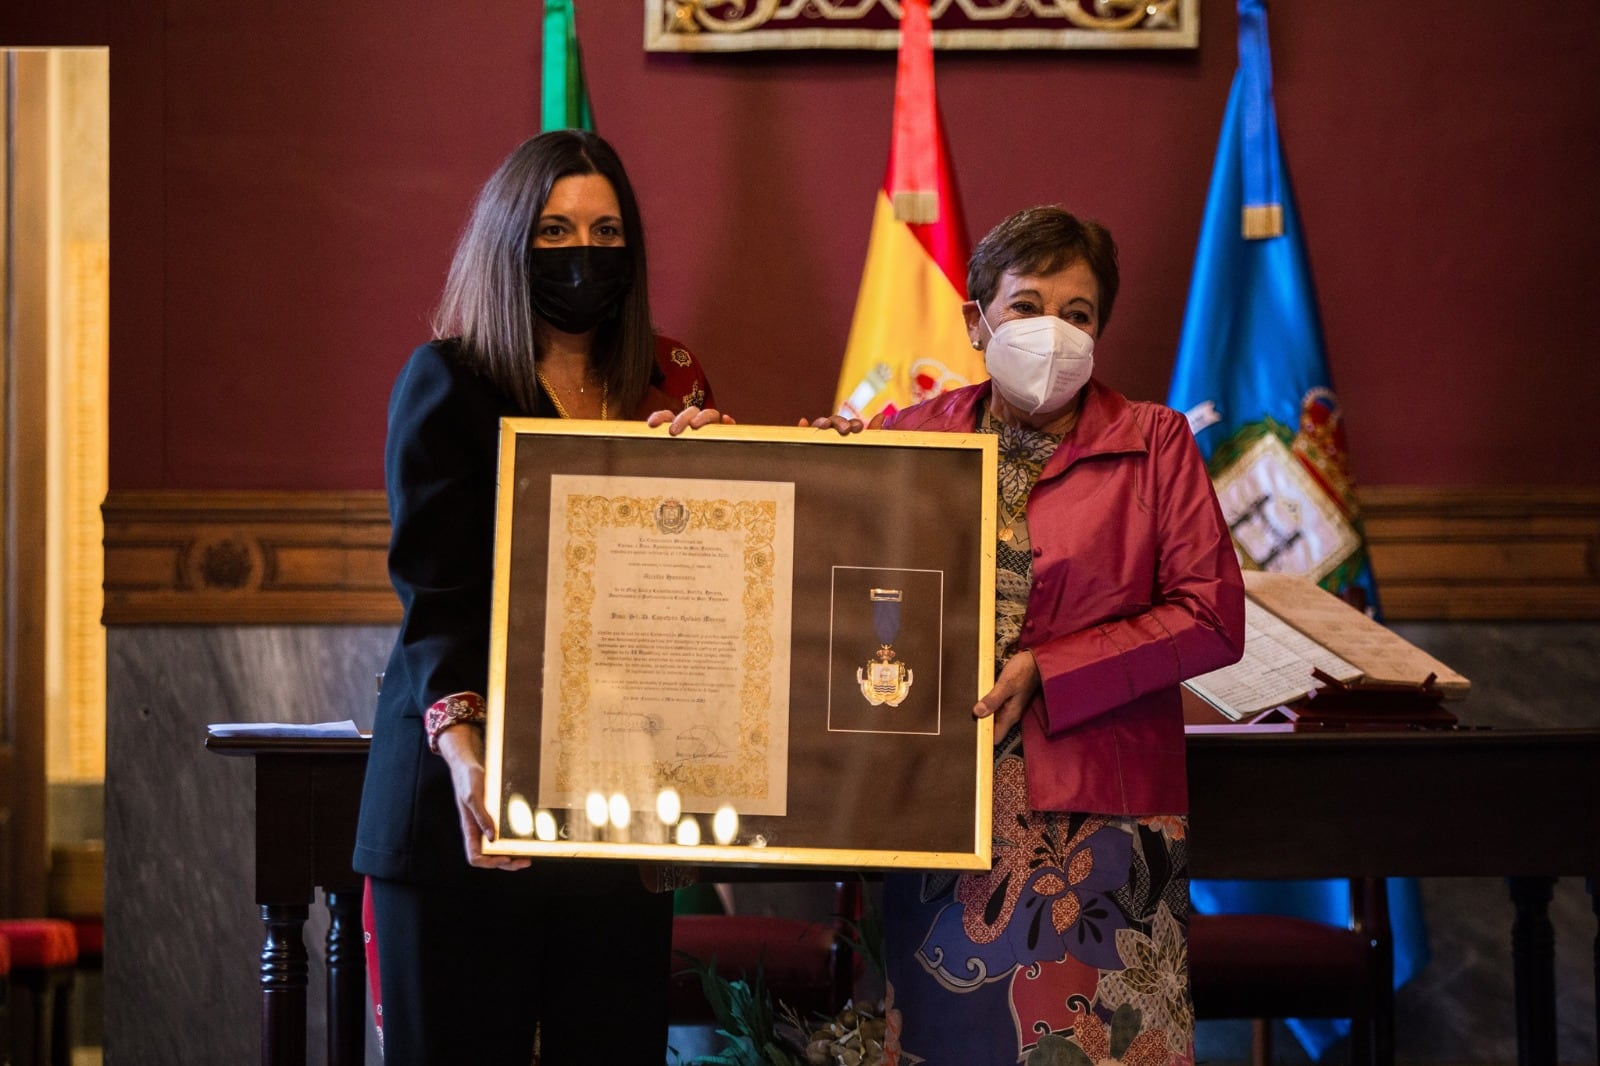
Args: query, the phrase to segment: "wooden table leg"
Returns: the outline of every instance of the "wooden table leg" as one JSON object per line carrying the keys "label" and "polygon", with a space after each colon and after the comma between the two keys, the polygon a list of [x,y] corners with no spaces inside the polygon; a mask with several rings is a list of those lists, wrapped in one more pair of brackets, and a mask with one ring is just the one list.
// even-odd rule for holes
{"label": "wooden table leg", "polygon": [[330,915],[326,944],[327,986],[327,1053],[330,1066],[361,1066],[365,1058],[365,959],[361,923],[361,888],[325,892],[325,899]]}
{"label": "wooden table leg", "polygon": [[1591,897],[1591,904],[1597,920],[1597,929],[1594,944],[1595,1008],[1596,1061],[1600,1063],[1600,879],[1591,878],[1586,880],[1586,888]]}
{"label": "wooden table leg", "polygon": [[1548,913],[1555,879],[1551,877],[1519,876],[1507,878],[1515,910],[1512,938],[1518,1054],[1519,1066],[1556,1066],[1556,1024],[1554,966],[1554,936]]}
{"label": "wooden table leg", "polygon": [[266,932],[261,954],[260,983],[262,994],[261,1062],[266,1066],[302,1066],[306,1060],[306,1037],[308,958],[303,938],[303,928],[308,915],[308,906],[296,904],[262,904],[260,910]]}

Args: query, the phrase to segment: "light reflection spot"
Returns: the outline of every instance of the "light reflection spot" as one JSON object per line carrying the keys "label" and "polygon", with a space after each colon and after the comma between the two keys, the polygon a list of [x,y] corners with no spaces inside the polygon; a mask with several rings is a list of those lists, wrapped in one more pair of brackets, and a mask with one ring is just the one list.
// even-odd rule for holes
{"label": "light reflection spot", "polygon": [[534,817],[532,809],[526,798],[520,794],[513,794],[508,798],[506,806],[506,818],[510,832],[519,837],[528,837],[534,830]]}
{"label": "light reflection spot", "polygon": [[547,810],[540,809],[536,814],[534,821],[534,834],[540,841],[554,841],[557,837],[557,825],[554,816]]}
{"label": "light reflection spot", "polygon": [[677,823],[682,813],[681,798],[675,789],[669,787],[664,789],[656,797],[656,811],[659,819],[663,824],[670,825]]}
{"label": "light reflection spot", "polygon": [[626,829],[630,823],[632,816],[631,804],[627,796],[622,793],[615,793],[610,798],[608,806],[610,823],[617,829]]}
{"label": "light reflection spot", "polygon": [[719,845],[727,845],[733,842],[737,835],[738,829],[738,816],[736,810],[728,805],[724,805],[715,812],[712,828],[714,838]]}

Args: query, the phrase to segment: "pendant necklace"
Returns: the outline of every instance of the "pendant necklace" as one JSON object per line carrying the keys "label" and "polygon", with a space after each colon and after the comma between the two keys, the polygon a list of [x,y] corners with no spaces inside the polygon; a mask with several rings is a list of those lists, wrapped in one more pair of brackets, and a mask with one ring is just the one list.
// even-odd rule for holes
{"label": "pendant necklace", "polygon": [[1002,527],[997,533],[997,537],[1001,542],[1009,544],[1019,533],[1017,525],[1025,520],[1026,512],[1026,501],[1024,501],[1022,508],[1014,511],[1002,498],[1001,507],[1005,521]]}
{"label": "pendant necklace", "polygon": [[[559,417],[564,419],[572,417],[561,402],[554,388],[541,369],[536,368],[536,379],[550,399]],[[600,416],[603,421],[609,417],[608,405],[608,385],[603,382],[602,387],[600,409]],[[585,391],[581,384],[579,390],[580,394]]]}

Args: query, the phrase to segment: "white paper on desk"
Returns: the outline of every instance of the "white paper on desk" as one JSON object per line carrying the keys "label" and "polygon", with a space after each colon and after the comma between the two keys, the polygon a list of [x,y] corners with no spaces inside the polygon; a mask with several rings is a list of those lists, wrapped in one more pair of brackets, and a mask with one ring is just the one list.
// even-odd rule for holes
{"label": "white paper on desk", "polygon": [[302,737],[358,738],[363,736],[352,719],[339,721],[312,723],[262,722],[228,723],[208,723],[208,733],[213,736]]}
{"label": "white paper on desk", "polygon": [[1362,677],[1359,669],[1307,637],[1252,600],[1246,598],[1245,651],[1239,663],[1188,680],[1189,688],[1230,718],[1237,720],[1300,699],[1322,686],[1312,676],[1313,667],[1344,683]]}
{"label": "white paper on desk", "polygon": [[1363,684],[1421,686],[1431,674],[1438,693],[1446,698],[1463,698],[1471,688],[1468,679],[1312,581],[1290,574],[1250,571],[1244,577],[1248,599],[1259,603],[1289,625],[1358,667]]}

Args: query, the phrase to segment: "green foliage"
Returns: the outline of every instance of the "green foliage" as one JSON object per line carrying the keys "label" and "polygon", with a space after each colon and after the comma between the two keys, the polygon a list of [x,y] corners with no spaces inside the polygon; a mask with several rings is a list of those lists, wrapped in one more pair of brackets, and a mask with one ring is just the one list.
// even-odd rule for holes
{"label": "green foliage", "polygon": [[886,976],[883,921],[881,909],[874,902],[873,894],[862,890],[863,907],[861,917],[856,919],[843,915],[838,916],[848,930],[848,935],[844,937],[851,950],[866,961],[879,977]]}
{"label": "green foliage", "polygon": [[714,958],[707,964],[685,955],[689,968],[698,975],[703,992],[716,1020],[718,1035],[724,1039],[724,1047],[713,1055],[696,1058],[691,1066],[806,1066],[804,1060],[779,1042],[775,1009],[760,966],[753,976],[746,974],[744,980],[727,980],[716,974]]}
{"label": "green foliage", "polygon": [[[704,996],[712,1011],[723,1046],[715,1054],[697,1057],[685,1066],[808,1066],[812,1063],[881,1063],[886,1024],[881,1009],[858,1009],[849,1004],[838,1016],[805,1023],[791,1007],[775,1002],[759,964],[754,975],[744,974],[740,980],[727,980],[716,972],[714,957],[708,964],[683,953],[679,953],[690,971],[698,976]],[[847,931],[843,937],[850,949],[867,961],[880,976],[885,973],[882,913],[868,893],[863,893],[864,907],[860,919],[837,915]]]}

